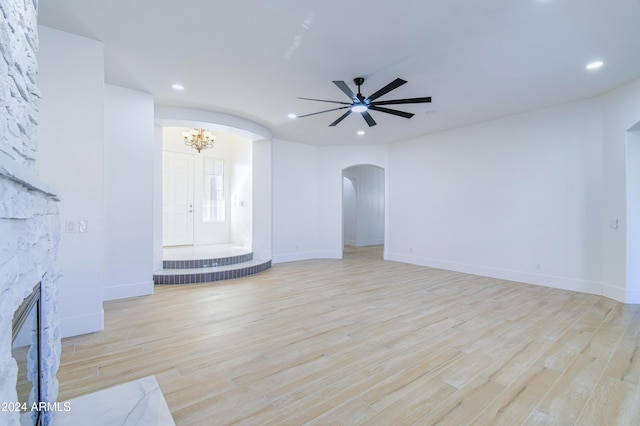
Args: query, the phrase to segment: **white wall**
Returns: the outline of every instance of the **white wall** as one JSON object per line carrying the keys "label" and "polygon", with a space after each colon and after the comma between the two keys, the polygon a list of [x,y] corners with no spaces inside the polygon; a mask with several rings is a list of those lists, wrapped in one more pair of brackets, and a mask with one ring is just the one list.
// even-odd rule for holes
{"label": "white wall", "polygon": [[277,263],[321,257],[316,251],[317,239],[317,193],[318,189],[317,170],[317,147],[278,140],[273,140],[273,149],[273,262]]}
{"label": "white wall", "polygon": [[154,164],[153,193],[153,217],[152,221],[153,225],[153,271],[161,270],[163,266],[162,227],[162,163],[163,159],[162,140],[162,128],[157,122],[154,126],[154,148],[153,152]]}
{"label": "white wall", "polygon": [[[605,226],[603,251],[605,292],[606,296],[629,303],[640,303],[640,284],[628,282],[627,269],[633,262],[640,263],[637,259],[627,259],[627,186],[626,153],[628,132],[640,119],[640,79],[635,81],[621,87],[604,96],[604,127],[603,131],[604,141],[604,214]],[[611,222],[618,220],[618,228],[614,229],[608,226]]]}
{"label": "white wall", "polygon": [[626,165],[627,169],[627,215],[628,221],[627,244],[627,281],[626,292],[630,295],[640,290],[640,132],[629,132],[627,135],[627,161]]}
{"label": "white wall", "polygon": [[344,244],[356,246],[357,244],[357,219],[356,182],[348,177],[343,177],[343,202],[342,206],[343,210],[343,236]]}
{"label": "white wall", "polygon": [[270,140],[265,139],[253,142],[252,150],[253,164],[253,173],[252,192],[253,196],[252,205],[252,226],[253,232],[252,245],[252,249],[255,259],[272,259],[273,254],[272,247],[272,219],[273,215],[272,208],[272,175],[273,171],[272,144]]}
{"label": "white wall", "polygon": [[150,219],[153,215],[154,196],[153,192],[154,180],[155,143],[154,134],[153,95],[105,84],[105,131],[104,165],[104,300],[108,300],[145,295],[153,293],[153,224]]}
{"label": "white wall", "polygon": [[388,192],[388,226],[387,249],[390,259],[470,273],[598,294],[602,294],[603,266],[602,261],[603,203],[602,184],[602,127],[601,100],[593,99],[536,111],[424,137],[391,146]]}
{"label": "white wall", "polygon": [[[385,258],[535,284],[599,294],[628,303],[640,303],[640,267],[637,231],[640,221],[634,226],[636,205],[628,182],[637,182],[634,163],[638,140],[636,124],[640,121],[640,80],[636,80],[600,97],[556,106],[386,146],[366,147],[314,147],[278,141],[274,145],[274,262],[314,257],[340,257],[342,169],[351,165],[367,163],[384,167],[386,172],[386,225]],[[295,253],[301,237],[304,242],[304,254]],[[316,179],[309,176],[311,170],[316,170]],[[617,219],[618,228],[610,226]]]}
{"label": "white wall", "polygon": [[[40,38],[40,51],[38,56],[40,67],[38,82],[42,92],[39,133],[40,145],[38,156],[42,178],[53,187],[60,197],[60,216],[62,227],[58,261],[63,275],[59,281],[59,294],[61,321],[60,329],[63,337],[96,331],[103,329],[104,239],[103,201],[104,173],[103,159],[104,141],[104,104],[103,45],[99,42],[40,26],[39,30]],[[87,233],[77,233],[78,219],[88,223]],[[74,224],[75,232],[66,232],[66,223]]]}
{"label": "white wall", "polygon": [[[344,236],[345,244],[356,246],[363,246],[384,244],[384,210],[385,206],[384,199],[385,174],[383,169],[369,165],[357,165],[344,170],[343,175],[351,180],[353,186],[355,199],[355,223],[349,226],[355,226],[355,235],[347,238],[348,223],[343,220]],[[343,193],[343,208],[346,214],[349,210],[347,194]]]}
{"label": "white wall", "polygon": [[343,191],[342,170],[348,167],[360,164],[369,164],[386,168],[388,159],[388,145],[358,146],[340,146],[318,147],[276,140],[273,148],[274,210],[273,226],[274,234],[274,263],[313,258],[341,258],[343,245],[342,224],[342,195]]}
{"label": "white wall", "polygon": [[230,227],[231,241],[233,244],[245,247],[251,247],[253,230],[252,221],[252,210],[253,192],[252,177],[253,175],[252,142],[245,138],[233,135],[231,150],[232,154],[231,171],[231,190],[229,199],[230,207]]}

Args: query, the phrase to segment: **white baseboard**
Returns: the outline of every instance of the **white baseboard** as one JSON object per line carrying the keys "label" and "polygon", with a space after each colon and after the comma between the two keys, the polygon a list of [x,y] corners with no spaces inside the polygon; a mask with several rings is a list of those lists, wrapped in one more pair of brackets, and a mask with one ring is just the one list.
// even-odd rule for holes
{"label": "white baseboard", "polygon": [[60,323],[60,332],[62,338],[85,334],[100,331],[104,329],[104,310],[101,308],[99,312],[86,315],[71,317],[61,318]]}
{"label": "white baseboard", "polygon": [[292,253],[285,253],[275,254],[272,259],[272,263],[274,264],[291,262],[305,260],[313,259],[313,253],[309,252],[294,252]]}
{"label": "white baseboard", "polygon": [[586,293],[600,295],[604,295],[604,284],[601,282],[590,281],[558,276],[489,267],[436,259],[426,258],[391,252],[386,254],[388,260],[401,262],[470,274],[517,282]]}
{"label": "white baseboard", "polygon": [[343,251],[341,250],[326,250],[322,251],[315,251],[315,258],[324,259],[342,259],[343,257]]}
{"label": "white baseboard", "polygon": [[640,304],[640,290],[626,290],[625,293],[625,298],[624,303],[631,304]]}
{"label": "white baseboard", "polygon": [[603,284],[603,296],[607,297],[611,299],[625,303],[626,295],[625,289],[621,288],[611,285],[607,284]]}
{"label": "white baseboard", "polygon": [[146,282],[124,284],[113,286],[105,286],[103,289],[103,300],[105,301],[129,298],[153,294],[154,285],[152,281],[144,281]]}
{"label": "white baseboard", "polygon": [[274,254],[272,261],[273,264],[290,262],[314,259],[342,259],[342,251],[314,251],[312,252],[298,252],[284,253]]}

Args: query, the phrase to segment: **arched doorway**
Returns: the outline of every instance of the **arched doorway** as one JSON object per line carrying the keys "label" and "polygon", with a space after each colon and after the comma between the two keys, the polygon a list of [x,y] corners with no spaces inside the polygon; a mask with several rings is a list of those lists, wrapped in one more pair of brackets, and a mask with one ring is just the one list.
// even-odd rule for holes
{"label": "arched doorway", "polygon": [[[163,269],[164,252],[163,247],[163,158],[165,130],[173,128],[176,132],[179,148],[170,149],[179,153],[184,147],[181,136],[183,128],[206,128],[219,137],[214,145],[214,150],[208,149],[197,155],[193,154],[195,150],[187,147],[186,152],[197,158],[196,165],[204,170],[204,157],[226,160],[223,173],[223,184],[228,190],[225,200],[225,219],[228,219],[228,227],[223,223],[212,221],[199,228],[194,228],[194,239],[192,247],[215,244],[226,239],[230,244],[250,248],[253,253],[253,258],[258,260],[271,259],[272,254],[271,241],[271,134],[266,128],[245,119],[220,113],[182,108],[171,108],[159,107],[155,109],[156,127],[156,143],[154,175],[154,189],[155,197],[153,225],[154,271]],[[195,207],[204,201],[194,199],[194,203],[187,203],[187,210],[192,210],[188,204],[192,204],[194,210],[187,213],[203,217],[202,210],[196,211]],[[193,184],[204,185],[204,173],[198,173]],[[229,142],[222,152],[214,153],[215,147],[223,148],[225,138]]]}
{"label": "arched doorway", "polygon": [[366,164],[347,167],[342,171],[343,193],[342,208],[343,212],[343,253],[347,254],[355,248],[370,247],[377,247],[373,250],[380,251],[379,256],[382,257],[385,231],[385,172],[382,167]]}

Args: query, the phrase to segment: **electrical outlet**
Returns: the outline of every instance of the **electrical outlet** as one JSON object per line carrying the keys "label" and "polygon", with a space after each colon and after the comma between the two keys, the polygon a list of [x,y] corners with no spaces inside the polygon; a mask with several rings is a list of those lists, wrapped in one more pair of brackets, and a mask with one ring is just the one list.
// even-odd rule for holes
{"label": "electrical outlet", "polygon": [[65,232],[68,233],[75,233],[76,231],[76,222],[74,221],[66,221],[65,224]]}

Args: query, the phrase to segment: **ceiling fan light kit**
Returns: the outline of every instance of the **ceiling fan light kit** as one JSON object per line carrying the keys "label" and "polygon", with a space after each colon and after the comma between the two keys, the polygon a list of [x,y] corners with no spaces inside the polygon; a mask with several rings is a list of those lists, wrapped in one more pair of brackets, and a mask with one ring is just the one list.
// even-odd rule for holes
{"label": "ceiling fan light kit", "polygon": [[298,98],[300,99],[344,105],[339,107],[300,116],[297,118],[301,118],[328,112],[346,109],[345,113],[329,125],[331,127],[335,126],[352,113],[360,113],[369,126],[371,127],[377,124],[369,112],[371,110],[391,114],[409,119],[415,114],[384,107],[381,105],[413,104],[414,103],[431,103],[431,97],[408,98],[382,101],[375,101],[380,97],[408,82],[402,79],[397,78],[393,81],[366,98],[361,93],[361,86],[365,80],[362,76],[354,79],[358,91],[356,95],[344,81],[332,81],[336,86],[351,99],[351,102],[347,102],[308,98]]}
{"label": "ceiling fan light kit", "polygon": [[351,111],[352,112],[361,113],[368,110],[368,106],[367,105],[362,103],[357,103],[359,104],[354,104],[350,107]]}

